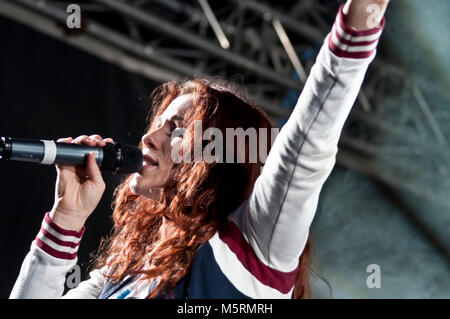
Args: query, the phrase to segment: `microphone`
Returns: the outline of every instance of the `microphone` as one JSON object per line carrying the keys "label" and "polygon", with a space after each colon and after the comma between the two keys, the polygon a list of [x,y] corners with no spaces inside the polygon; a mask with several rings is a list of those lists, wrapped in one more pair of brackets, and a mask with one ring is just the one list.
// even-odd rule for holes
{"label": "microphone", "polygon": [[108,143],[103,147],[92,147],[83,145],[58,142],[51,140],[38,140],[3,137],[0,140],[0,159],[4,161],[8,160],[29,162],[46,165],[58,164],[78,166],[85,166],[86,160],[89,153],[94,152],[97,163],[101,171],[106,171],[121,174],[128,174],[137,172],[141,169],[143,161],[143,155],[140,149],[131,145],[123,145],[119,143]]}

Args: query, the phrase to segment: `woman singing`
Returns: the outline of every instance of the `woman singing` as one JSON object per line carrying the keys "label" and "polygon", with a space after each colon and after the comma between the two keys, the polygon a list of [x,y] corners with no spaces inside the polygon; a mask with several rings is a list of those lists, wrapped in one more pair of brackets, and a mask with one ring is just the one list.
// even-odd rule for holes
{"label": "woman singing", "polygon": [[[389,0],[349,0],[340,9],[331,32],[326,38],[298,102],[289,119],[276,138],[267,157],[260,150],[271,146],[271,124],[265,113],[246,99],[233,87],[218,82],[196,79],[182,83],[168,82],[154,91],[152,114],[148,129],[140,144],[144,157],[144,165],[140,171],[127,177],[116,189],[113,214],[114,224],[113,233],[102,247],[89,278],[63,295],[66,272],[76,264],[78,247],[85,229],[85,221],[97,206],[106,187],[93,154],[88,157],[86,167],[57,166],[55,201],[52,210],[45,215],[42,226],[25,259],[10,298],[305,298],[311,295],[308,282],[309,231],[316,209],[320,192],[335,163],[338,140],[345,121],[358,94],[367,68],[375,56],[377,44],[384,25],[384,14]],[[212,128],[223,132],[223,153],[213,161],[204,157],[188,160],[185,154],[196,154],[196,123],[201,123],[202,151],[212,139],[208,135]],[[230,140],[225,133],[227,128],[257,129],[258,152],[251,146],[251,139],[244,139],[246,145],[228,147]],[[99,135],[83,136],[58,141],[102,147],[113,140]],[[174,155],[183,155],[183,161],[175,161]]]}

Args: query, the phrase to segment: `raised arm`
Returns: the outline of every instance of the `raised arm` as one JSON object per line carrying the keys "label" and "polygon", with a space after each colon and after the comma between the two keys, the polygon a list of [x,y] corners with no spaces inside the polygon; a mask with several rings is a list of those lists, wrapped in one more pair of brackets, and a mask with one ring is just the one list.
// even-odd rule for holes
{"label": "raised arm", "polygon": [[383,16],[388,0],[351,0],[341,7],[332,30],[326,38],[302,93],[288,121],[278,135],[270,152],[263,170],[248,201],[237,211],[231,217],[237,225],[257,256],[265,265],[283,272],[293,272],[298,266],[298,261],[307,240],[310,226],[316,210],[320,191],[325,181],[334,167],[338,142],[344,123],[359,92],[367,67],[374,58],[377,44],[384,25]]}

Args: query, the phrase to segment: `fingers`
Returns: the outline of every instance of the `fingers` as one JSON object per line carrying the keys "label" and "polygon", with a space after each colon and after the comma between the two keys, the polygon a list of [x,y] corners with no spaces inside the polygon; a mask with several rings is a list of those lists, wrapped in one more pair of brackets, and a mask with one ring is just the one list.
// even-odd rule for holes
{"label": "fingers", "polygon": [[103,147],[108,143],[112,143],[115,141],[111,138],[107,138],[103,139],[100,135],[96,134],[88,136],[87,135],[83,135],[79,136],[71,141],[71,143],[80,144],[81,144],[94,147],[95,146]]}
{"label": "fingers", "polygon": [[[115,141],[111,138],[107,138],[103,139],[99,134],[92,134],[94,135],[86,136],[88,135],[83,135],[79,136],[74,139],[71,137],[61,138],[57,139],[57,142],[64,143],[82,144],[83,145],[94,147],[98,146],[99,147],[103,147],[108,143],[112,143]],[[60,171],[64,165],[58,164],[56,164],[56,169],[59,174]],[[91,176],[97,178],[98,178],[98,174],[96,174],[96,170],[90,172],[95,175]],[[73,170],[73,168],[69,166],[69,168],[64,168],[67,169]],[[94,160],[96,166],[98,171],[98,166]]]}
{"label": "fingers", "polygon": [[78,144],[82,144],[88,146],[95,147],[93,146],[98,146],[102,147],[105,146],[105,141],[104,143],[100,136],[100,138],[98,138],[98,135],[93,135],[89,136],[85,135],[80,135],[82,136],[79,136],[72,141],[72,143]]}
{"label": "fingers", "polygon": [[87,159],[86,166],[86,172],[87,176],[93,183],[103,187],[105,186],[104,183],[101,173],[101,172],[95,159],[95,153],[91,152],[88,157]]}
{"label": "fingers", "polygon": [[65,138],[60,138],[56,141],[58,142],[67,143],[71,143],[73,139],[72,137],[69,137]]}
{"label": "fingers", "polygon": [[96,134],[89,136],[90,139],[96,141],[97,143],[97,145],[101,146],[105,146],[106,144],[102,137],[100,135]]}

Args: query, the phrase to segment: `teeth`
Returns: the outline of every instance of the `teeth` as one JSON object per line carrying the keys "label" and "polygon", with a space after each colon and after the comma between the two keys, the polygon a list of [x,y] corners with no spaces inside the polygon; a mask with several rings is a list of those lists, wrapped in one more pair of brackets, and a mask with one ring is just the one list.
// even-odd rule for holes
{"label": "teeth", "polygon": [[156,165],[152,162],[148,162],[144,160],[143,162],[143,166],[148,165]]}

